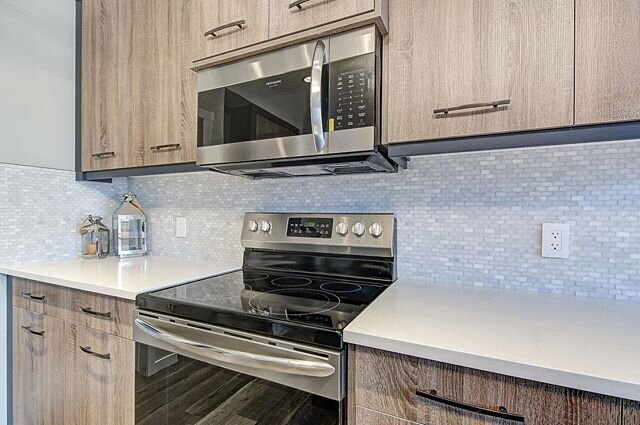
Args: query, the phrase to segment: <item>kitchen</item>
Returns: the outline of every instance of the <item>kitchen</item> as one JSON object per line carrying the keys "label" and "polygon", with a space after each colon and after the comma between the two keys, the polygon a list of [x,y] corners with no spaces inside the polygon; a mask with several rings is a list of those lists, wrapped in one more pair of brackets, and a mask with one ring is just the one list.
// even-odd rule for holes
{"label": "kitchen", "polygon": [[[3,141],[0,145],[0,326],[6,330],[0,351],[0,423],[29,424],[423,424],[640,424],[640,346],[635,324],[640,318],[640,167],[640,53],[638,1],[510,0],[189,0],[31,1],[0,0]],[[126,230],[113,215],[129,219]]]}

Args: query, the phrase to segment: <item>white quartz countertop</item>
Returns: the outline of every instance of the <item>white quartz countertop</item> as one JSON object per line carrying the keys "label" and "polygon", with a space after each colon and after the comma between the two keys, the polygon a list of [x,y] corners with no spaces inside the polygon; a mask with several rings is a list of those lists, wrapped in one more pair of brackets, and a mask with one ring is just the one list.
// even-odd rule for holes
{"label": "white quartz countertop", "polygon": [[144,256],[125,259],[110,257],[103,259],[89,259],[79,258],[61,261],[0,267],[0,273],[86,291],[129,299],[134,299],[138,294],[210,277],[232,271],[241,268],[241,263],[191,260],[182,258],[158,256]]}
{"label": "white quartz countertop", "polygon": [[379,297],[344,330],[344,338],[346,342],[433,360],[604,394],[636,400],[640,400],[640,303],[590,299],[566,296],[523,293],[513,291],[450,285],[438,285],[400,279]]}

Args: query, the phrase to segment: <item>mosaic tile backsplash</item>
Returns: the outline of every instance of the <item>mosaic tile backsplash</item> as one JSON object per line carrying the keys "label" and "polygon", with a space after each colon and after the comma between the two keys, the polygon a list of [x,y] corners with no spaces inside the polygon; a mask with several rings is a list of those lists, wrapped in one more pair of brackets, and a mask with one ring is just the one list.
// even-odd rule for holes
{"label": "mosaic tile backsplash", "polygon": [[75,172],[13,165],[0,164],[0,264],[7,265],[29,262],[56,260],[75,257],[79,254],[80,244],[78,229],[80,224],[88,214],[95,214],[110,218],[105,223],[110,223],[111,214],[119,201],[119,194],[125,192],[127,187],[127,179],[114,179],[114,183],[75,182]]}
{"label": "mosaic tile backsplash", "polygon": [[[138,194],[149,216],[151,253],[199,258],[237,259],[243,251],[238,240],[244,211],[361,212],[393,212],[397,215],[399,276],[436,282],[593,297],[640,300],[640,141],[613,144],[589,145],[412,158],[410,169],[394,175],[369,175],[253,181],[209,172],[187,174],[129,178],[129,189]],[[571,230],[571,247],[569,260],[541,258],[540,224],[544,222],[569,223]],[[174,219],[179,216],[187,218],[188,238],[176,238]]]}

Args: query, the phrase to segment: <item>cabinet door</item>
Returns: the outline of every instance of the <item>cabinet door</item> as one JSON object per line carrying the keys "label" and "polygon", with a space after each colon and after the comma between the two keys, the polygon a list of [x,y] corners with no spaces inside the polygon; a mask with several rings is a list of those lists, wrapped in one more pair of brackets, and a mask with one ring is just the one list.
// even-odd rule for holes
{"label": "cabinet door", "polygon": [[[197,60],[264,41],[269,38],[269,0],[191,0],[190,11],[192,18],[192,60]],[[213,34],[205,34],[213,30]]]}
{"label": "cabinet door", "polygon": [[195,71],[191,70],[190,45],[190,19],[188,1],[169,1],[139,0],[134,3],[136,22],[134,37],[136,46],[134,60],[135,65],[134,86],[136,91],[134,100],[136,107],[134,119],[135,125],[134,133],[136,142],[142,142],[144,151],[143,160],[145,166],[192,162],[196,160],[197,92]]}
{"label": "cabinet door", "polygon": [[128,0],[84,0],[82,4],[82,100],[81,111],[82,171],[102,170],[143,165],[143,145],[134,136],[136,105],[135,98],[136,89],[133,77],[135,72],[134,47],[134,4],[139,3]]}
{"label": "cabinet door", "polygon": [[636,0],[576,0],[576,118],[576,124],[587,124],[640,119],[640,33],[640,3]]}
{"label": "cabinet door", "polygon": [[13,424],[65,425],[64,408],[65,403],[64,388],[65,375],[64,362],[65,349],[64,344],[64,322],[60,320],[13,306]]}
{"label": "cabinet door", "polygon": [[134,341],[129,340],[73,324],[66,324],[66,392],[65,425],[132,425],[134,421],[135,369]]}
{"label": "cabinet door", "polygon": [[[386,140],[393,143],[565,126],[573,124],[573,0],[404,0],[390,2],[388,47],[385,73],[386,121]],[[448,113],[437,111],[452,108]]]}
{"label": "cabinet door", "polygon": [[375,7],[375,0],[310,0],[300,3],[299,7],[293,6],[294,0],[271,0],[269,17],[270,15],[269,37],[273,38],[319,26],[353,16],[373,11]]}

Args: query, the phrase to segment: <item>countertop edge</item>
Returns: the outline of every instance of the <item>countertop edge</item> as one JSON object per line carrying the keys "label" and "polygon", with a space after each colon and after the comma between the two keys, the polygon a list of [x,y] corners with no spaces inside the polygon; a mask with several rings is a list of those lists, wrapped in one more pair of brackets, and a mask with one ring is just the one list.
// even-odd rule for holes
{"label": "countertop edge", "polygon": [[347,327],[342,335],[345,343],[367,347],[456,365],[529,380],[632,400],[640,401],[640,385],[586,374],[582,374],[501,359],[446,349],[350,331]]}
{"label": "countertop edge", "polygon": [[67,288],[81,290],[102,295],[106,295],[129,300],[135,300],[137,295],[151,291],[163,289],[198,280],[204,279],[239,270],[240,266],[224,263],[222,263],[218,272],[200,274],[191,276],[187,279],[177,280],[170,283],[155,285],[137,291],[103,286],[93,283],[59,278],[46,275],[18,270],[0,266],[0,274],[27,279],[59,286]]}

